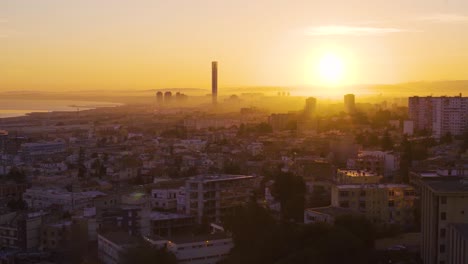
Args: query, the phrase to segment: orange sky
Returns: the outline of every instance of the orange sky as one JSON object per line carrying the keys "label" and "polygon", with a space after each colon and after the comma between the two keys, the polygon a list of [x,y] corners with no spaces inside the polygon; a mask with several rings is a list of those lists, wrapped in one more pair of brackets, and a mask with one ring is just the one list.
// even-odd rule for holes
{"label": "orange sky", "polygon": [[233,1],[211,0],[86,0],[74,1],[52,0],[2,0],[0,4],[0,91],[20,89],[33,90],[102,89],[138,89],[172,87],[195,87],[208,88],[210,84],[210,60],[219,60],[220,85],[228,87],[238,86],[277,85],[287,86],[317,84],[323,82],[315,69],[321,56],[330,52],[342,59],[345,68],[341,85],[361,83],[391,83],[422,80],[468,79],[468,0],[349,0],[345,1],[333,0],[239,0]]}

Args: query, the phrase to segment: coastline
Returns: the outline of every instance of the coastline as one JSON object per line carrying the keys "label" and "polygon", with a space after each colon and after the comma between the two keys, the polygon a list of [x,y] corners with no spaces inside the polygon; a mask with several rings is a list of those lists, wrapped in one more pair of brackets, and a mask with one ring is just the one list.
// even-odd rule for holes
{"label": "coastline", "polygon": [[[8,108],[4,109],[0,108],[0,120],[15,118],[26,117],[33,115],[43,114],[48,113],[68,113],[77,111],[81,111],[92,110],[102,108],[123,106],[125,103],[109,102],[84,101],[62,100],[68,104],[57,105],[52,107],[37,107],[29,109],[22,109]],[[42,102],[46,102],[49,100],[45,100]],[[50,108],[46,110],[45,108]]]}

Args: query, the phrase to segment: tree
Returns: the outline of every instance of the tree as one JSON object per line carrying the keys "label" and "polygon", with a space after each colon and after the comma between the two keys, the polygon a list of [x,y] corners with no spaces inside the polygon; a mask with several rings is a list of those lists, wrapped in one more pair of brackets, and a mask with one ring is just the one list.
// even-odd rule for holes
{"label": "tree", "polygon": [[408,183],[409,181],[409,170],[411,166],[412,162],[412,145],[410,141],[408,140],[406,135],[404,135],[400,144],[401,151],[400,170],[400,174],[402,182]]}
{"label": "tree", "polygon": [[79,148],[78,161],[78,165],[77,163],[78,169],[78,177],[83,178],[86,174],[86,168],[84,164],[85,158],[85,153],[83,148],[81,147]]}
{"label": "tree", "polygon": [[344,229],[348,231],[354,235],[361,238],[365,246],[369,249],[374,247],[375,236],[375,232],[374,228],[372,224],[368,219],[363,216],[357,215],[344,215],[336,218],[335,221],[335,226]]}
{"label": "tree", "polygon": [[122,256],[123,261],[121,262],[124,264],[136,264],[134,263],[143,264],[177,264],[177,259],[173,253],[169,252],[164,248],[159,249],[151,246],[144,242],[143,241],[140,245],[130,248],[125,251]]}
{"label": "tree", "polygon": [[453,137],[451,133],[449,132],[448,132],[440,138],[440,143],[443,144],[451,144],[453,141]]}
{"label": "tree", "polygon": [[14,181],[17,183],[25,183],[26,181],[26,176],[24,171],[16,167],[12,167],[6,176],[6,179],[9,180]]}
{"label": "tree", "polygon": [[306,189],[305,184],[302,178],[291,173],[279,172],[274,178],[274,182],[272,190],[272,195],[280,202],[281,208],[281,213],[282,219],[286,221],[293,220],[299,222],[303,221],[303,212],[305,204],[305,195]]}
{"label": "tree", "polygon": [[27,209],[28,205],[25,201],[21,199],[17,200],[13,200],[15,199],[11,200],[7,203],[7,207],[8,207],[10,211],[14,211],[23,210]]}
{"label": "tree", "polygon": [[385,131],[385,132],[382,138],[381,143],[381,147],[383,151],[393,150],[392,149],[394,144],[392,139],[388,131]]}

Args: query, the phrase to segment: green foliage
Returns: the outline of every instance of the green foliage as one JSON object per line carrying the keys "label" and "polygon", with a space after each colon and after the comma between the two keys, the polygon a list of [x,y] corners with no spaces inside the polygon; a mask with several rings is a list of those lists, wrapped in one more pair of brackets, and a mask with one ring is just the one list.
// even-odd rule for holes
{"label": "green foliage", "polygon": [[393,150],[394,144],[394,143],[388,131],[385,131],[385,132],[381,140],[381,147],[383,151],[386,151]]}
{"label": "green foliage", "polygon": [[303,222],[303,213],[305,205],[305,195],[306,189],[305,184],[302,178],[291,173],[280,172],[274,176],[274,182],[272,190],[272,195],[280,202],[281,208],[281,213],[282,219],[286,221],[293,220],[299,222]]}
{"label": "green foliage", "polygon": [[451,133],[449,132],[446,133],[446,134],[441,137],[439,142],[442,144],[451,144],[453,141],[453,137]]}
{"label": "green foliage", "polygon": [[232,232],[235,245],[229,258],[221,263],[228,264],[235,264],[239,263],[248,264],[286,264],[293,263],[297,264],[316,263],[322,264],[347,263],[368,263],[372,252],[373,238],[372,225],[363,218],[344,218],[340,220],[338,225],[334,226],[322,223],[306,225],[287,222],[276,222],[267,210],[252,202],[245,207],[237,209],[232,217],[225,220],[226,230]]}
{"label": "green foliage", "polygon": [[23,210],[27,209],[28,206],[26,202],[23,200],[22,199],[16,200],[12,199],[14,200],[10,200],[7,204],[7,208],[8,207],[10,211],[14,211]]}
{"label": "green foliage", "polygon": [[232,161],[226,161],[224,164],[223,172],[227,174],[237,174],[235,175],[241,174],[241,168],[240,164],[237,163]]}
{"label": "green foliage", "polygon": [[6,176],[6,180],[11,181],[13,181],[17,183],[25,183],[26,181],[26,176],[24,171],[16,167],[12,167],[9,172]]}
{"label": "green foliage", "polygon": [[165,248],[159,249],[155,248],[143,242],[141,245],[135,247],[129,248],[122,256],[122,260],[123,258],[122,264],[136,264],[134,263],[143,264],[176,264],[177,262],[175,255],[169,252]]}

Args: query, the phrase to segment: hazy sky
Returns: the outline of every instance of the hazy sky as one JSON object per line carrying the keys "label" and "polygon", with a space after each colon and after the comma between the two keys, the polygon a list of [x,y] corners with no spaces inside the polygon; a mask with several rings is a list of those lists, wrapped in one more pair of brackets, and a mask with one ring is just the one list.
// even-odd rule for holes
{"label": "hazy sky", "polygon": [[0,90],[29,89],[78,89],[188,87],[210,87],[210,60],[218,60],[221,86],[280,85],[298,85],[321,83],[315,68],[321,56],[332,52],[344,62],[343,84],[358,83],[389,83],[424,80],[468,79],[468,0],[462,0],[130,0],[0,0]]}

